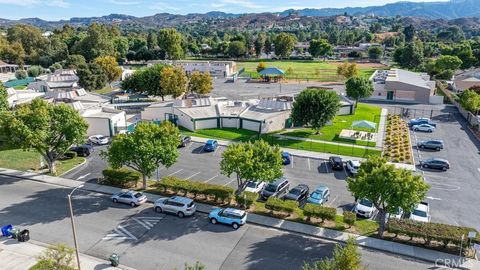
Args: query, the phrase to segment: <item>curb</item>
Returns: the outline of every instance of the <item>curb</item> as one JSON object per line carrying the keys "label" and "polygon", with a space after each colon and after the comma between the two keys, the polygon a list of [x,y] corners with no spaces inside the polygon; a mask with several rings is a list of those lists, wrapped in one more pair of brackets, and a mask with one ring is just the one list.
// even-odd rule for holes
{"label": "curb", "polygon": [[62,175],[60,175],[56,177],[60,177],[67,174],[68,173],[74,170],[87,163],[87,159],[85,157],[81,157],[85,160],[83,162],[75,166],[61,174]]}

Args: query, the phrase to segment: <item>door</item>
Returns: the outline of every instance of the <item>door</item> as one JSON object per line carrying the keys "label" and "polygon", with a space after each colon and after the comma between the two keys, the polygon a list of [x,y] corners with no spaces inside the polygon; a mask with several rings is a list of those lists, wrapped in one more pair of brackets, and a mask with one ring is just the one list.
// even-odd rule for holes
{"label": "door", "polygon": [[387,100],[393,100],[394,92],[395,91],[387,91]]}

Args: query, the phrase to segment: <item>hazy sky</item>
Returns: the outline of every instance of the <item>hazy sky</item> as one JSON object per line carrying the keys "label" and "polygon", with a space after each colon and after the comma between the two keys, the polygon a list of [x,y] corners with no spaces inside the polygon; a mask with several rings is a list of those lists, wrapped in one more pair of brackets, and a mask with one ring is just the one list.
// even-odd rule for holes
{"label": "hazy sky", "polygon": [[36,0],[0,0],[0,18],[15,19],[33,17],[49,20],[67,19],[73,17],[86,17],[107,15],[113,13],[126,14],[136,16],[146,16],[164,12],[176,14],[199,13],[204,13],[210,11],[220,11],[232,13],[244,13],[273,12],[281,11],[292,8],[294,9],[336,7],[381,5],[392,2],[396,2],[396,0],[338,0],[334,1],[326,0],[216,0],[102,0],[52,0],[48,1]]}

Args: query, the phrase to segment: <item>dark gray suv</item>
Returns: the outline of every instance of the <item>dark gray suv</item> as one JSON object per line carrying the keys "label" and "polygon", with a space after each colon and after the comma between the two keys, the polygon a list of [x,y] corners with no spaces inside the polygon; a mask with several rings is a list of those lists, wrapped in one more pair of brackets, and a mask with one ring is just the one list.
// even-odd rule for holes
{"label": "dark gray suv", "polygon": [[417,143],[417,147],[423,149],[431,149],[439,151],[444,148],[444,142],[441,140],[428,140],[424,141],[421,141]]}
{"label": "dark gray suv", "polygon": [[288,180],[283,177],[278,179],[274,182],[270,183],[262,190],[260,194],[262,198],[262,199],[266,200],[270,197],[272,196],[280,198],[284,196],[289,190],[290,185]]}

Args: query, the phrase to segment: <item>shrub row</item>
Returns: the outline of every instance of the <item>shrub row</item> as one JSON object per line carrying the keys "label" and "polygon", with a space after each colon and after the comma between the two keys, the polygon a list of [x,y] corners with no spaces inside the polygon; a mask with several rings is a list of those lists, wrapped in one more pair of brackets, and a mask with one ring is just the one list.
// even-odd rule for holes
{"label": "shrub row", "polygon": [[336,216],[336,209],[332,207],[327,207],[319,205],[307,203],[304,208],[304,215],[309,219],[313,217],[316,218],[320,218],[322,223],[326,220],[334,220]]}
{"label": "shrub row", "polygon": [[116,169],[108,168],[102,171],[103,177],[104,178],[102,182],[105,184],[122,188],[129,188],[136,187],[138,182],[141,178],[141,174],[135,171],[128,169],[124,168]]}
{"label": "shrub row", "polygon": [[246,191],[239,194],[237,194],[235,198],[236,202],[248,209],[258,198],[258,193],[255,193]]}
{"label": "shrub row", "polygon": [[[460,245],[462,240],[461,239],[463,234],[466,240],[469,231],[477,231],[472,228],[449,225],[445,224],[417,222],[412,220],[394,219],[390,219],[388,226],[388,231],[392,233],[405,235],[410,237],[414,237],[423,238],[428,246],[432,240],[437,241],[443,243],[445,247],[449,244]],[[475,241],[480,243],[480,238],[478,232]]]}
{"label": "shrub row", "polygon": [[181,193],[185,194],[190,193],[195,197],[202,195],[206,197],[210,196],[214,196],[214,201],[220,200],[223,202],[228,201],[232,198],[234,193],[234,189],[230,187],[199,182],[184,180],[174,177],[165,177],[156,185],[164,192],[169,190],[177,194]]}
{"label": "shrub row", "polygon": [[347,225],[352,226],[355,224],[356,220],[356,213],[349,211],[344,211],[343,214],[343,220]]}
{"label": "shrub row", "polygon": [[271,196],[273,197],[269,197],[265,204],[265,208],[270,210],[272,211],[283,212],[289,214],[289,215],[295,211],[298,207],[298,202],[296,201],[288,200],[284,200]]}

